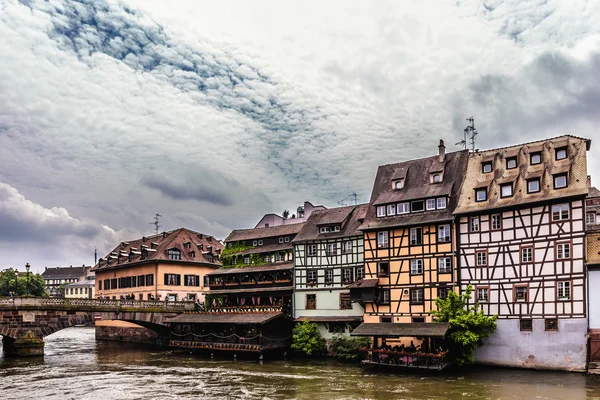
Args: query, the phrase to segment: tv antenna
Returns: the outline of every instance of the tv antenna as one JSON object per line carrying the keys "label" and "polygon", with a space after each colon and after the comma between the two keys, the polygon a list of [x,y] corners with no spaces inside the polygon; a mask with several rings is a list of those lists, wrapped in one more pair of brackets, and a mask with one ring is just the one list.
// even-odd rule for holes
{"label": "tv antenna", "polygon": [[470,123],[465,129],[464,127],[463,139],[455,144],[463,146],[466,150],[470,144],[471,148],[471,151],[475,152],[475,139],[478,134],[477,130],[474,125],[474,119],[475,118],[471,117],[466,119]]}
{"label": "tv antenna", "polygon": [[337,202],[339,204],[342,206],[346,206],[346,201],[347,201],[353,197],[354,205],[357,205],[357,194],[354,192],[353,192],[345,198]]}
{"label": "tv antenna", "polygon": [[154,222],[149,223],[155,226],[155,231],[157,235],[159,232],[159,228],[163,225],[160,225],[160,218],[162,217],[161,215],[157,213],[154,218]]}

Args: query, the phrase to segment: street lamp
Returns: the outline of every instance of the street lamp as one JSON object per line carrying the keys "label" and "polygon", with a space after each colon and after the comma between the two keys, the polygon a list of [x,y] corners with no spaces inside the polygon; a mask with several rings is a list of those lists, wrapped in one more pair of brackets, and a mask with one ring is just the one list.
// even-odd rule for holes
{"label": "street lamp", "polygon": [[29,295],[30,281],[30,264],[28,263],[27,262],[25,266],[27,273],[27,295]]}

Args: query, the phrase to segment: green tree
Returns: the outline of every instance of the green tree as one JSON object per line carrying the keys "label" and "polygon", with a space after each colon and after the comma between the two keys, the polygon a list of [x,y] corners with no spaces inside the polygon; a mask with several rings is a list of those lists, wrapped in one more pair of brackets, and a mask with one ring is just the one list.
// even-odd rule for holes
{"label": "green tree", "polygon": [[372,340],[368,337],[347,337],[337,333],[332,339],[332,347],[335,357],[344,360],[356,360],[360,358],[364,352],[362,349],[370,346]]}
{"label": "green tree", "polygon": [[489,316],[485,315],[476,302],[473,307],[469,307],[468,302],[471,298],[473,288],[470,284],[462,295],[450,291],[446,299],[436,298],[435,303],[438,309],[431,312],[437,322],[449,322],[449,328],[446,334],[446,340],[448,347],[450,357],[456,364],[460,366],[474,363],[474,353],[477,347],[481,346],[486,338],[490,336],[496,329],[496,325],[497,315]]}
{"label": "green tree", "polygon": [[[27,274],[19,273],[17,276],[17,271],[11,268],[8,269],[4,270],[0,276],[0,296],[8,296],[11,291],[15,293],[16,296],[23,296],[27,294],[28,282]],[[45,296],[47,295],[45,287],[45,283],[43,278],[38,272],[37,274],[29,273],[29,294],[35,296]]]}
{"label": "green tree", "polygon": [[302,321],[295,326],[293,330],[293,341],[291,347],[294,350],[307,355],[318,354],[323,353],[325,349],[325,341],[318,330],[318,326],[316,323],[312,323],[308,321]]}

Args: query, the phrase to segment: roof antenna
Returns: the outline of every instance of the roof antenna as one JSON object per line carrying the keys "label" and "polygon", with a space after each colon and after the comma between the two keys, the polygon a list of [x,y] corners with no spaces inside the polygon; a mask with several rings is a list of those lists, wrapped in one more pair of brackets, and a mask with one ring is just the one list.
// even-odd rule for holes
{"label": "roof antenna", "polygon": [[161,215],[157,213],[154,218],[154,222],[149,223],[155,226],[155,231],[158,236],[159,230],[159,228],[163,225],[160,225],[160,218],[162,217]]}
{"label": "roof antenna", "polygon": [[342,206],[346,206],[346,202],[349,198],[353,198],[354,200],[354,205],[357,205],[357,194],[354,192],[353,192],[345,198],[337,202],[339,204]]}
{"label": "roof antenna", "polygon": [[474,125],[474,119],[475,118],[471,117],[466,119],[470,123],[465,129],[464,127],[463,139],[455,144],[462,146],[467,149],[469,144],[471,147],[471,151],[474,152],[475,150],[475,139],[478,134],[477,130]]}

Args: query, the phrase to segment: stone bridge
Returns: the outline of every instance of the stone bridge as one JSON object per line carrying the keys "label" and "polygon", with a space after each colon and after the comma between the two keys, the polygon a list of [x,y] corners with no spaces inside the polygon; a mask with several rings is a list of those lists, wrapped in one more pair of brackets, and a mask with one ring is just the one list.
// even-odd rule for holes
{"label": "stone bridge", "polygon": [[194,302],[166,301],[147,301],[125,300],[95,299],[70,299],[27,297],[1,297],[0,302],[0,333],[3,337],[3,349],[6,354],[19,356],[38,355],[43,355],[44,349],[44,343],[43,338],[59,330],[74,326],[91,322],[97,318],[104,320],[120,320],[134,323],[157,332],[161,336],[168,336],[169,330],[164,321],[186,311],[194,311]]}

